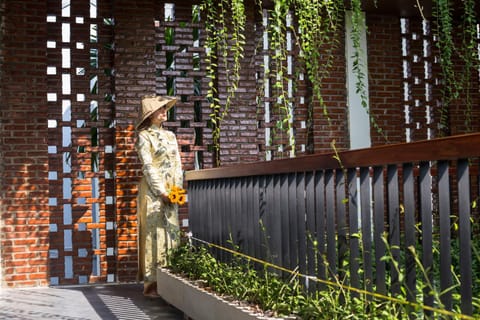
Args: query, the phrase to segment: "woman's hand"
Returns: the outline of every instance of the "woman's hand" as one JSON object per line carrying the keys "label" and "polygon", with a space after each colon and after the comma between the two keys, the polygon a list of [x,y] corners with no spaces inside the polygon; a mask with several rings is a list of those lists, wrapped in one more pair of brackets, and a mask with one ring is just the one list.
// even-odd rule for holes
{"label": "woman's hand", "polygon": [[165,203],[167,203],[167,204],[171,202],[169,197],[168,194],[162,193],[160,196],[161,200]]}

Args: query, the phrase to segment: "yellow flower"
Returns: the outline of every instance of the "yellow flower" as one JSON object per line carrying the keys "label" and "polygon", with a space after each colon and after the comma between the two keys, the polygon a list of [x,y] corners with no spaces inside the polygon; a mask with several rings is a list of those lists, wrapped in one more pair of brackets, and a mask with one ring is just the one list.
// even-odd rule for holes
{"label": "yellow flower", "polygon": [[178,206],[179,204],[180,206],[184,204],[185,204],[186,200],[186,195],[184,194],[180,194],[177,199]]}
{"label": "yellow flower", "polygon": [[182,188],[177,186],[173,186],[170,190],[169,195],[170,196],[168,196],[171,203],[176,203],[179,205],[183,205],[186,201],[186,190]]}

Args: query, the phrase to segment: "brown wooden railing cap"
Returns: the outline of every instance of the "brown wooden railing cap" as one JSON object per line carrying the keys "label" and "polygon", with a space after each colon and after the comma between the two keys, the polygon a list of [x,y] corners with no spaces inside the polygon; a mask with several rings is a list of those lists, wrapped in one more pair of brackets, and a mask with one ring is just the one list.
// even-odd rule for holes
{"label": "brown wooden railing cap", "polygon": [[186,181],[225,178],[300,172],[327,169],[364,167],[437,160],[450,160],[480,156],[480,133],[473,133],[429,140],[425,140],[416,142],[386,145],[363,149],[344,151],[338,153],[341,163],[334,158],[335,153],[317,154],[285,159],[241,164],[209,169],[190,171],[186,173]]}

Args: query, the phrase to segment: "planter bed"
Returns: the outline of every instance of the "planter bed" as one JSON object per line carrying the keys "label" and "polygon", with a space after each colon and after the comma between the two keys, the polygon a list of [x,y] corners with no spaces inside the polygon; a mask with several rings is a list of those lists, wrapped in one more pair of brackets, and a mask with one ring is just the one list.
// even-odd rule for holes
{"label": "planter bed", "polygon": [[281,319],[287,319],[267,316],[259,312],[256,312],[253,308],[238,301],[230,301],[211,292],[202,287],[200,282],[191,281],[172,273],[168,269],[160,268],[157,271],[157,290],[159,295],[167,302],[183,312],[185,315],[194,320],[226,320]]}

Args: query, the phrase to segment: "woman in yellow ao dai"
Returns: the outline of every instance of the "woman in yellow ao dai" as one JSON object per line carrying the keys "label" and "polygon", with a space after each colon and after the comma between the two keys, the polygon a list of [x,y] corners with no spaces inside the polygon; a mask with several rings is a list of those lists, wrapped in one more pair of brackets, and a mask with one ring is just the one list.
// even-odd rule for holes
{"label": "woman in yellow ao dai", "polygon": [[179,236],[178,205],[171,203],[168,197],[169,189],[173,186],[182,186],[183,180],[183,175],[180,156],[177,141],[174,133],[162,128],[161,124],[167,120],[167,112],[176,102],[176,98],[155,96],[142,98],[142,109],[137,123],[138,137],[135,147],[142,165],[143,176],[139,185],[137,205],[138,231],[138,249],[139,265],[138,280],[144,281],[144,295],[156,295],[156,267],[166,266],[168,250],[177,246],[179,242]]}

